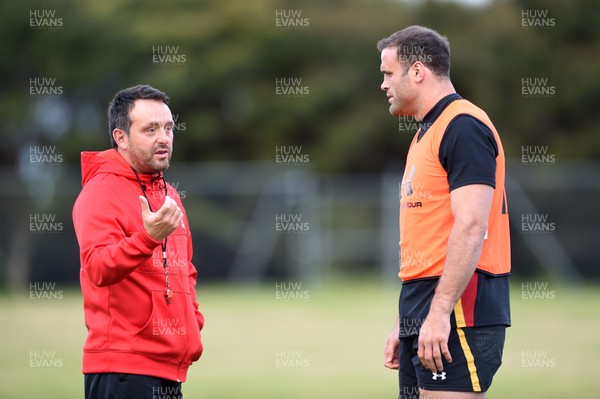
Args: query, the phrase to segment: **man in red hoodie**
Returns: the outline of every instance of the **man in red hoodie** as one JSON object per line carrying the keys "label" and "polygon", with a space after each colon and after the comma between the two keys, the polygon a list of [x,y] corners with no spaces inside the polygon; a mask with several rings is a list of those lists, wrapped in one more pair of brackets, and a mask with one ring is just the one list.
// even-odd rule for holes
{"label": "man in red hoodie", "polygon": [[109,130],[113,148],[103,152],[82,152],[82,190],[74,205],[73,221],[80,248],[80,280],[84,303],[85,321],[88,333],[84,348],[83,365],[85,397],[90,399],[147,398],[182,398],[181,385],[192,362],[199,358],[203,350],[200,333],[204,323],[203,315],[199,312],[195,289],[197,272],[192,262],[192,241],[186,214],[177,191],[163,180],[163,171],[168,168],[172,152],[174,124],[167,97],[163,92],[145,84],[118,91],[108,108]]}

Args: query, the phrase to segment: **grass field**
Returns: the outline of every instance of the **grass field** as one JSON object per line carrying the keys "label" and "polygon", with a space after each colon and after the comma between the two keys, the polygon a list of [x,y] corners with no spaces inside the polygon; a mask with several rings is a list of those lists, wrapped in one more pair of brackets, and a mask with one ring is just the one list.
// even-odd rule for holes
{"label": "grass field", "polygon": [[[397,394],[396,373],[382,367],[382,349],[396,312],[397,288],[382,286],[378,281],[365,279],[301,287],[307,291],[298,299],[278,299],[275,284],[254,288],[226,285],[199,286],[199,300],[207,321],[203,336],[205,347],[203,357],[190,370],[183,391],[186,399],[275,398],[343,398],[348,399],[395,398]],[[503,365],[496,377],[488,398],[534,399],[539,398],[585,398],[600,397],[595,390],[596,358],[600,353],[600,319],[599,315],[600,291],[595,287],[545,289],[554,293],[538,299],[524,299],[521,283],[512,283],[513,326],[508,332]],[[28,292],[0,297],[2,352],[0,360],[0,399],[24,398],[66,399],[83,397],[83,380],[80,369],[81,351],[85,336],[80,293],[75,289],[63,292],[63,299],[31,300]]]}

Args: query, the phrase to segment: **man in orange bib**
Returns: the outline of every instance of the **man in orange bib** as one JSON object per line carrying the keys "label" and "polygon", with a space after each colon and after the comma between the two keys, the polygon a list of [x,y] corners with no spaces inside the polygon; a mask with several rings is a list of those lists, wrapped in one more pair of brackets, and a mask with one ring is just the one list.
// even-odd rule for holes
{"label": "man in orange bib", "polygon": [[419,26],[410,26],[380,41],[377,46],[381,54],[381,68],[384,78],[381,88],[388,97],[390,114],[398,116],[413,116],[420,125],[409,148],[400,194],[400,277],[402,284],[399,302],[399,317],[385,345],[384,362],[386,367],[399,370],[399,399],[418,399],[483,398],[501,362],[506,327],[510,326],[509,288],[510,260],[509,226],[505,188],[505,158],[500,137],[486,113],[457,94],[449,78],[450,54],[448,40],[433,30]]}

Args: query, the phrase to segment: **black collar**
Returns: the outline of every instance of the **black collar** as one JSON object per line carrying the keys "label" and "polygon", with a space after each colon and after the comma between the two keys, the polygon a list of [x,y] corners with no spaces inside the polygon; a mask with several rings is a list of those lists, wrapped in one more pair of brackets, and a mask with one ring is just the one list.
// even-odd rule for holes
{"label": "black collar", "polygon": [[436,103],[436,104],[424,117],[419,123],[420,132],[417,138],[417,142],[422,138],[427,131],[439,116],[450,103],[458,99],[461,99],[461,96],[456,93],[452,93],[444,97]]}

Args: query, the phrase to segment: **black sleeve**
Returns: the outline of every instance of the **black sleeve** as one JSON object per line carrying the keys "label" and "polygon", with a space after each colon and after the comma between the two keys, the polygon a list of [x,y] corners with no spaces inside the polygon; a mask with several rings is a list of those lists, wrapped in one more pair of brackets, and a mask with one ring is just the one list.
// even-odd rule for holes
{"label": "black sleeve", "polygon": [[451,190],[470,184],[486,184],[495,188],[496,158],[498,154],[498,147],[493,134],[487,126],[477,119],[469,115],[458,115],[449,125],[440,143],[439,158],[440,162],[448,174],[448,182]]}

